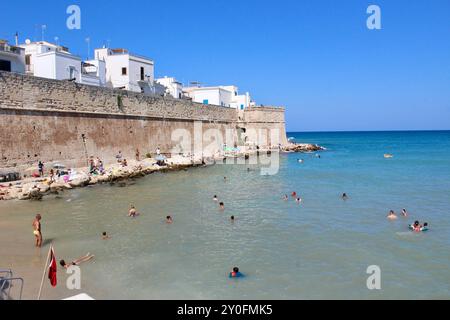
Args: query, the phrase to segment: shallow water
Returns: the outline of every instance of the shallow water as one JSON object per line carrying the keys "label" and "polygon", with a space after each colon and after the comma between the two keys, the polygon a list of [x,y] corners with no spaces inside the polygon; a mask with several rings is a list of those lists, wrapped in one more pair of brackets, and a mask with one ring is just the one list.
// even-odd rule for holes
{"label": "shallow water", "polygon": [[[280,156],[280,171],[274,176],[261,176],[257,165],[221,165],[170,173],[157,173],[135,181],[126,188],[105,185],[67,191],[58,198],[48,197],[39,202],[0,202],[0,267],[12,267],[17,275],[25,276],[25,298],[32,298],[36,296],[49,241],[53,242],[57,258],[70,260],[89,252],[95,254],[95,260],[82,265],[82,291],[98,299],[316,299],[387,299],[450,298],[450,220],[447,213],[450,203],[450,132],[393,132],[387,133],[310,133],[288,134],[303,142],[312,142],[328,147],[319,160],[314,154],[289,154]],[[33,248],[31,222],[36,212],[43,214],[43,233],[48,245],[40,251]],[[60,284],[57,289],[44,286],[43,298],[63,298],[80,292],[64,289],[66,276],[61,268],[58,273]],[[368,290],[366,285],[368,265],[378,265],[381,269],[381,290]],[[416,235],[408,231],[407,225],[415,220],[428,221],[431,231]],[[385,218],[389,209],[399,212],[405,206],[412,216],[389,222]],[[248,276],[237,281],[228,279],[227,274],[235,264]],[[280,197],[293,191],[299,192],[304,202],[298,206],[291,197],[287,203]],[[142,215],[133,219],[126,216],[129,203],[134,203]],[[220,212],[211,198],[216,194],[225,204],[225,212]],[[106,241],[100,240],[101,231],[106,231],[113,237]],[[175,217],[173,225],[166,225],[163,218],[168,215]],[[384,159],[383,153],[394,153],[394,159]],[[344,191],[350,196],[346,202],[339,198]],[[229,219],[232,214],[237,218],[233,225]],[[297,158],[304,158],[304,164],[298,163]]]}

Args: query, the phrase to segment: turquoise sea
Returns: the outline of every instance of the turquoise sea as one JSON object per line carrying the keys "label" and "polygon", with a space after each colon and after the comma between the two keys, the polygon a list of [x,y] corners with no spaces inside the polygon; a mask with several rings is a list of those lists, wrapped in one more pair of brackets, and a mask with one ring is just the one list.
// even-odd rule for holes
{"label": "turquoise sea", "polygon": [[[45,286],[43,298],[63,298],[83,291],[98,299],[415,299],[450,299],[450,131],[429,132],[383,132],[287,133],[298,142],[318,143],[328,149],[317,154],[280,154],[279,171],[276,175],[261,176],[258,165],[218,165],[178,172],[154,174],[132,182],[126,187],[103,185],[68,191],[59,198],[49,197],[40,202],[0,202],[0,268],[11,267],[26,280],[26,298],[33,298],[36,293],[48,246],[40,251],[34,250],[31,222],[36,212],[43,214],[43,233],[48,242],[53,241],[57,258],[69,260],[90,252],[96,255],[94,261],[82,265],[82,290],[69,291],[64,286],[67,275],[59,269],[60,285],[55,289]],[[380,266],[381,273],[381,290],[368,290],[366,269],[372,265]],[[409,231],[407,226],[415,220],[430,223],[430,232],[416,234]],[[405,207],[411,216],[388,222],[386,215],[391,209],[398,213]],[[239,266],[246,277],[238,280],[228,279],[228,273],[233,266]],[[134,203],[142,215],[131,220],[126,215],[129,204]],[[303,201],[299,206],[291,197],[287,202],[281,197],[293,191],[299,193]],[[226,204],[222,213],[211,199],[215,194]],[[102,230],[112,235],[110,241],[99,240]],[[165,225],[164,218],[168,215],[175,217],[173,225]],[[339,197],[344,191],[350,197],[346,202]],[[383,158],[385,153],[394,154],[392,159]],[[230,222],[230,215],[237,217],[235,223]]]}

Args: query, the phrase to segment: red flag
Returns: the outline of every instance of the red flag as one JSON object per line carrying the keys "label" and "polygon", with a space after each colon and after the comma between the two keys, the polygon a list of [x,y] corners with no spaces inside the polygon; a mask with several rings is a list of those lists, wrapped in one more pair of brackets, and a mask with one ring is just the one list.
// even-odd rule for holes
{"label": "red flag", "polygon": [[56,287],[57,283],[57,265],[53,247],[51,247],[50,263],[48,269],[48,277],[52,286],[55,287]]}

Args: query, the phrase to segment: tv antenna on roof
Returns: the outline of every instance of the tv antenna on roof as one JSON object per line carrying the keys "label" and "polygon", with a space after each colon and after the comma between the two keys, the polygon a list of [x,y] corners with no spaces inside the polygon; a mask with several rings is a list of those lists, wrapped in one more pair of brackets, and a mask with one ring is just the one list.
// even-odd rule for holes
{"label": "tv antenna on roof", "polygon": [[84,40],[87,42],[87,54],[88,52],[87,56],[87,60],[89,60],[90,56],[90,39],[91,41],[90,37],[88,37]]}
{"label": "tv antenna on roof", "polygon": [[45,30],[47,29],[47,25],[43,24],[42,26],[41,24],[41,29],[42,41],[46,41],[43,39],[45,39],[44,34],[45,36]]}
{"label": "tv antenna on roof", "polygon": [[200,86],[202,83],[198,81],[192,81],[188,84],[191,86],[193,86],[200,87]]}

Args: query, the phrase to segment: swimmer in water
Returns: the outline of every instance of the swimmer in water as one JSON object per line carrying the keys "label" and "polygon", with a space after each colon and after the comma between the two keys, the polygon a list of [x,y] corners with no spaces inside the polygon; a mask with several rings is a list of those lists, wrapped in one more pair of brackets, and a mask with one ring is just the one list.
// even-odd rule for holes
{"label": "swimmer in water", "polygon": [[111,236],[107,235],[107,232],[103,232],[102,235],[102,240],[107,240],[111,238],[109,237]]}
{"label": "swimmer in water", "polygon": [[166,223],[168,224],[172,224],[173,222],[173,220],[171,216],[170,215],[166,217]]}
{"label": "swimmer in water", "polygon": [[288,196],[285,194],[282,199],[285,201],[288,201]]}
{"label": "swimmer in water", "polygon": [[232,278],[237,278],[245,276],[240,272],[238,267],[234,267],[232,271],[230,272],[229,277]]}
{"label": "swimmer in water", "polygon": [[215,196],[214,194],[213,201],[216,201],[217,203],[218,199],[216,194]]}
{"label": "swimmer in water", "polygon": [[302,202],[302,199],[298,197],[297,199],[296,197],[296,203],[299,204]]}
{"label": "swimmer in water", "polygon": [[233,224],[235,220],[235,217],[233,216],[231,216],[230,219]]}
{"label": "swimmer in water", "polygon": [[228,177],[224,177],[224,181],[226,182],[227,178]]}
{"label": "swimmer in water", "polygon": [[394,211],[392,210],[390,210],[389,214],[387,216],[388,219],[391,220],[396,220],[398,218]]}
{"label": "swimmer in water", "polygon": [[413,225],[411,225],[412,230],[416,232],[420,232],[422,228],[422,227],[419,222],[420,221],[415,221]]}
{"label": "swimmer in water", "polygon": [[220,202],[219,207],[220,210],[223,211],[224,211],[225,207],[224,208],[224,203],[222,202]]}
{"label": "swimmer in water", "polygon": [[341,196],[344,201],[348,199],[348,197],[346,193],[343,193],[342,196]]}
{"label": "swimmer in water", "polygon": [[297,193],[295,191],[291,193],[291,196],[295,198],[296,196],[297,198]]}
{"label": "swimmer in water", "polygon": [[129,210],[128,215],[130,217],[135,217],[140,214],[138,214],[134,205],[131,205]]}
{"label": "swimmer in water", "polygon": [[401,213],[403,217],[408,217],[408,214],[405,208],[403,208],[402,211],[402,213]]}
{"label": "swimmer in water", "polygon": [[420,231],[424,231],[428,230],[428,224],[426,221],[423,225],[423,227],[421,227]]}
{"label": "swimmer in water", "polygon": [[66,269],[73,265],[77,266],[84,262],[86,262],[94,258],[94,255],[92,255],[89,253],[86,254],[86,255],[77,259],[73,261],[69,264],[66,263],[65,260],[60,260],[60,265]]}

